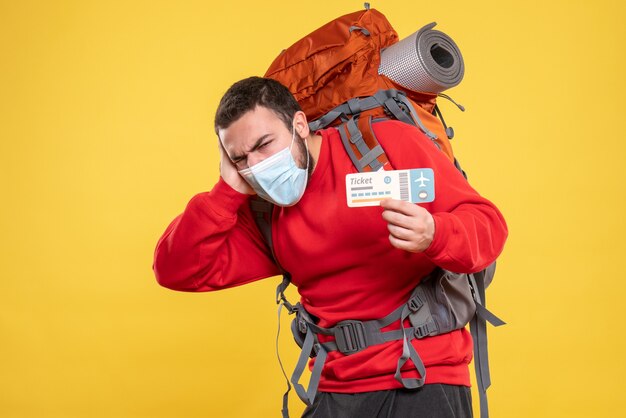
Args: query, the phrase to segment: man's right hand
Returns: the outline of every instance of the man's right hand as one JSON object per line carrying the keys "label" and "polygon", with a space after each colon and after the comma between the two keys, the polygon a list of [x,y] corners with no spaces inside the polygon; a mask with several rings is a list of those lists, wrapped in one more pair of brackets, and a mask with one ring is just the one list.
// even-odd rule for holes
{"label": "man's right hand", "polygon": [[228,155],[224,149],[220,139],[217,140],[220,154],[220,174],[226,183],[239,193],[252,195],[256,194],[252,188],[239,173],[237,169],[230,159]]}

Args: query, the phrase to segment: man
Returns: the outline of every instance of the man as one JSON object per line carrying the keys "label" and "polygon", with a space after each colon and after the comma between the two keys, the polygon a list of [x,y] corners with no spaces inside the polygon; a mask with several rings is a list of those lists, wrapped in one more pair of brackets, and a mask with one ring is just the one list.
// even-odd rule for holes
{"label": "man", "polygon": [[[273,215],[273,250],[278,264],[288,271],[301,296],[302,306],[319,320],[318,326],[330,327],[343,320],[368,320],[382,318],[406,302],[416,285],[437,266],[455,272],[477,272],[492,263],[501,252],[507,235],[506,223],[496,207],[473,190],[449,160],[418,129],[397,121],[378,122],[372,126],[391,164],[384,169],[432,168],[434,175],[436,200],[420,205],[390,199],[382,201],[381,207],[347,208],[345,175],[356,172],[342,145],[338,131],[333,128],[311,133],[306,117],[289,91],[275,80],[253,77],[234,83],[221,100],[214,120],[221,152],[220,179],[210,192],[199,193],[190,200],[184,212],[173,220],[157,244],[153,269],[159,283],[171,289],[190,291],[211,291],[235,286],[277,275],[281,272],[253,218],[248,199],[255,193],[277,205]],[[333,350],[326,359],[315,403],[304,412],[306,417],[472,417],[468,364],[473,356],[470,333],[463,329],[444,334],[410,341],[426,366],[426,384],[418,390],[406,390],[394,376],[403,341],[398,340],[377,344],[349,356]],[[401,371],[405,378],[421,377],[409,361]],[[399,329],[399,320],[388,329]]]}

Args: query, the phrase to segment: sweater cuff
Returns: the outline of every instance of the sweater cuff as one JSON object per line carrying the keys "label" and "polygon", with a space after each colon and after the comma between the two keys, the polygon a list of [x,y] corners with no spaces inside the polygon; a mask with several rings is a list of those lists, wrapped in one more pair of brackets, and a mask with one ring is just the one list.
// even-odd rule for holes
{"label": "sweater cuff", "polygon": [[231,218],[235,217],[240,207],[247,202],[250,195],[238,192],[225,182],[221,176],[220,176],[219,180],[210,192],[206,192],[200,193],[193,197],[190,203],[197,201],[205,208],[209,209],[220,216],[226,218]]}
{"label": "sweater cuff", "polygon": [[432,214],[435,226],[435,232],[433,240],[429,246],[424,252],[426,256],[432,259],[438,259],[445,251],[446,240],[450,235],[450,224],[447,220],[447,217],[451,214],[445,213]]}

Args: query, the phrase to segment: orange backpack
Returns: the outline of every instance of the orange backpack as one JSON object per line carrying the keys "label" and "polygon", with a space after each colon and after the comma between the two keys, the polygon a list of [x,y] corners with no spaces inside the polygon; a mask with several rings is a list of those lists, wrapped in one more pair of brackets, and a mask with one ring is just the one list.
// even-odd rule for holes
{"label": "orange backpack", "polygon": [[[334,125],[339,129],[345,147],[356,168],[360,171],[376,171],[389,162],[373,133],[370,123],[380,118],[392,117],[419,127],[457,166],[449,140],[453,133],[435,114],[441,115],[436,105],[437,93],[419,92],[401,86],[378,72],[381,61],[381,50],[398,42],[398,35],[383,14],[374,9],[367,9],[342,16],[326,24],[295,43],[279,55],[270,66],[264,76],[280,82],[290,90],[307,116],[312,130]],[[433,23],[423,29],[433,28]]]}

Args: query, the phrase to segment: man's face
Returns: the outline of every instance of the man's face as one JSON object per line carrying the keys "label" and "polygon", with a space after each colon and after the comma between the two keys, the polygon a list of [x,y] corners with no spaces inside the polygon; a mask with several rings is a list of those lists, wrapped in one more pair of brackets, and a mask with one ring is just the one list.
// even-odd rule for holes
{"label": "man's face", "polygon": [[[271,110],[262,106],[257,106],[256,108],[246,113],[227,128],[218,130],[218,135],[227,154],[238,170],[248,168],[290,146],[292,139],[292,130],[288,129],[280,118]],[[296,142],[291,150],[293,156],[299,167],[304,168],[306,164],[306,150],[296,131]]]}

